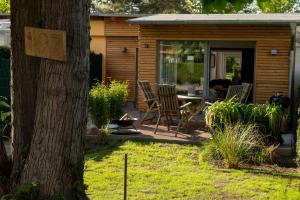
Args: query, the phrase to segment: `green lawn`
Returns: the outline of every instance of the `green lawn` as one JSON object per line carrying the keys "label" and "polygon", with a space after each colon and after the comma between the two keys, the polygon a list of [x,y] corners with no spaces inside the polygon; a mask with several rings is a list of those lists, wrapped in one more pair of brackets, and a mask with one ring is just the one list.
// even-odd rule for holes
{"label": "green lawn", "polygon": [[119,145],[111,145],[93,152],[86,155],[86,162],[84,178],[88,188],[87,193],[91,199],[107,200],[118,200],[123,198],[123,172],[124,154],[128,152],[128,199],[133,200],[156,199],[154,200],[186,199],[190,200],[197,199],[264,199],[300,199],[300,177],[299,173],[285,174],[281,173],[277,173],[271,170],[230,170],[214,167],[204,162],[201,157],[201,147],[194,145],[165,143],[141,141],[128,141]]}

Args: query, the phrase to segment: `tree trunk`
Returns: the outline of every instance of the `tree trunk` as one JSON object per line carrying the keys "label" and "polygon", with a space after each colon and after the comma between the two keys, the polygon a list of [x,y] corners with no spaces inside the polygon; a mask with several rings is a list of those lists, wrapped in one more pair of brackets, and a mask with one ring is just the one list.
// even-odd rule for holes
{"label": "tree trunk", "polygon": [[10,174],[11,170],[11,161],[8,157],[6,151],[1,135],[0,136],[0,178],[1,176],[0,185],[0,196],[1,196],[7,192],[8,188],[7,180],[4,179],[7,178],[8,178]]}
{"label": "tree trunk", "polygon": [[7,177],[10,173],[10,161],[7,155],[6,150],[4,144],[2,140],[2,138],[0,135],[0,177],[6,176]]}
{"label": "tree trunk", "polygon": [[89,0],[75,0],[71,1],[63,0],[44,0],[42,3],[42,9],[41,14],[43,17],[43,28],[61,30],[66,31],[67,39],[67,62],[61,62],[45,59],[41,59],[40,70],[38,84],[36,107],[34,129],[29,155],[24,168],[21,178],[21,183],[39,182],[40,186],[40,191],[42,195],[48,196],[56,194],[61,194],[68,199],[76,199],[76,194],[73,193],[83,186],[84,136],[86,131],[87,117],[87,106],[89,66]]}
{"label": "tree trunk", "polygon": [[39,76],[40,59],[38,58],[27,56],[25,54],[24,27],[27,26],[39,26],[41,22],[40,17],[40,0],[33,0],[29,1],[25,0],[11,0],[11,22],[12,68],[11,67],[12,75],[11,81],[12,87],[11,93],[12,101],[12,134],[14,150],[13,157],[14,162],[13,167],[14,181],[17,185],[27,154],[27,152],[30,146],[34,123],[36,103],[37,87],[37,79]]}

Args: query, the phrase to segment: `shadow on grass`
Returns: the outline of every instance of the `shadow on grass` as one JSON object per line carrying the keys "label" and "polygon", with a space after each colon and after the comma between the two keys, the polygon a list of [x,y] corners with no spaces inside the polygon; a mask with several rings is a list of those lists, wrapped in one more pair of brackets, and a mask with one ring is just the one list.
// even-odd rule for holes
{"label": "shadow on grass", "polygon": [[140,145],[149,145],[153,143],[174,144],[187,145],[191,145],[196,146],[200,148],[203,145],[198,142],[182,141],[173,141],[161,139],[147,138],[131,138],[123,139],[117,138],[119,139],[113,138],[115,139],[110,139],[105,143],[101,146],[94,149],[85,153],[85,160],[89,160],[93,159],[95,161],[99,162],[103,160],[103,159],[111,154],[115,151],[116,151],[120,150],[120,146],[121,146],[128,141],[135,142],[133,143],[137,143]]}
{"label": "shadow on grass", "polygon": [[253,169],[249,168],[247,169],[243,169],[243,172],[250,174],[257,175],[265,175],[281,178],[293,180],[299,180],[300,182],[300,175],[292,174],[285,174],[285,172],[276,172],[269,170],[257,169]]}
{"label": "shadow on grass", "polygon": [[[295,173],[287,172],[281,172],[275,171],[271,168],[267,170],[266,169],[262,169],[246,168],[240,168],[242,169],[238,169],[238,170],[247,174],[257,175],[268,176],[276,177],[285,179],[294,180],[299,180],[299,184],[300,182],[300,173],[299,175],[294,172]],[[231,174],[231,170],[229,169],[219,169],[221,168],[217,169],[219,172]]]}

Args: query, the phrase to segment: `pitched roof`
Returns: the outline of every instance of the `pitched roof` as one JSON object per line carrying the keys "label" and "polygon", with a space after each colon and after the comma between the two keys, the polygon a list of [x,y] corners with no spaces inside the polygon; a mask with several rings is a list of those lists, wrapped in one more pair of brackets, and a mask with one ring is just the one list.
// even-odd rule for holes
{"label": "pitched roof", "polygon": [[160,14],[148,16],[141,17],[127,20],[129,23],[136,24],[283,24],[296,23],[300,23],[300,14],[281,14],[275,13],[277,14]]}

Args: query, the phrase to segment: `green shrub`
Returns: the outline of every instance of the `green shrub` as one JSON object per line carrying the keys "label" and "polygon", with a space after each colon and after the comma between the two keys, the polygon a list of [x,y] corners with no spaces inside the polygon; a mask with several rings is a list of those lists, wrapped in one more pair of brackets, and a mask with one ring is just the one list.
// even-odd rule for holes
{"label": "green shrub", "polygon": [[29,183],[20,186],[16,188],[15,195],[15,199],[18,200],[35,200],[39,199],[39,194],[40,196],[39,189],[39,184],[35,183]]}
{"label": "green shrub", "polygon": [[109,87],[109,91],[110,109],[110,118],[113,119],[119,119],[123,114],[123,107],[127,99],[128,95],[128,82],[120,83],[122,82],[112,81]]}
{"label": "green shrub", "polygon": [[9,47],[4,46],[0,46],[0,58],[9,59],[10,59],[10,53],[11,51]]}
{"label": "green shrub", "polygon": [[102,84],[98,83],[92,87],[89,93],[89,111],[91,115],[93,122],[99,127],[103,127],[108,124],[111,119],[115,119],[119,118],[123,113],[123,106],[127,99],[128,95],[128,83],[124,81],[124,83],[116,81],[112,81],[109,87],[102,83]]}
{"label": "green shrub", "polygon": [[103,84],[98,83],[94,86],[93,86],[89,93],[89,111],[91,115],[93,121],[98,127],[102,127],[108,123],[110,118],[109,116],[110,108],[108,95],[109,95],[107,87]]}
{"label": "green shrub", "polygon": [[11,126],[11,110],[9,102],[7,98],[5,97],[0,96],[0,135],[8,137],[10,136]]}
{"label": "green shrub", "polygon": [[225,125],[223,129],[218,129],[213,133],[212,138],[209,144],[206,148],[205,152],[206,158],[211,159],[223,160],[226,167],[231,168],[238,168],[241,163],[246,162],[265,162],[268,156],[263,145],[262,139],[260,135],[257,131],[257,126],[249,124],[247,125],[237,124],[233,126],[229,125]]}
{"label": "green shrub", "polygon": [[227,124],[244,123],[242,124],[255,123],[260,119],[266,119],[269,130],[268,136],[276,138],[280,136],[281,121],[283,116],[283,112],[280,106],[275,105],[271,104],[245,104],[239,103],[236,99],[232,99],[227,101],[219,101],[212,104],[208,109],[205,117],[207,125],[211,127],[217,127],[222,129]]}

